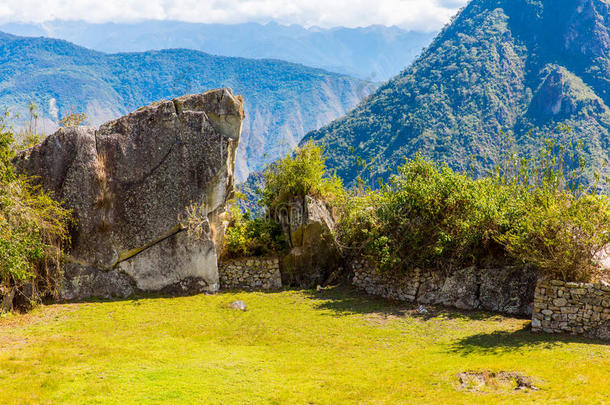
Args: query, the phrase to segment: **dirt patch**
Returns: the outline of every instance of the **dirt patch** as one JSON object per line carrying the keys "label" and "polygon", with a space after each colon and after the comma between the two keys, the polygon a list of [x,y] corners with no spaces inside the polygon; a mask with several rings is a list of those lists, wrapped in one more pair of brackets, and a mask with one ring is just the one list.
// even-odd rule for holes
{"label": "dirt patch", "polygon": [[522,374],[514,372],[494,372],[488,371],[476,372],[471,371],[458,374],[459,388],[461,390],[473,392],[493,392],[502,391],[506,392],[510,391],[533,390],[538,390],[531,378]]}
{"label": "dirt patch", "polygon": [[39,323],[48,322],[54,319],[56,320],[68,313],[72,312],[78,309],[81,304],[56,304],[52,305],[41,305],[29,312],[23,313],[17,313],[17,312],[0,317],[0,331],[17,327],[26,326]]}
{"label": "dirt patch", "polygon": [[27,313],[22,314],[18,313],[13,313],[0,317],[0,353],[21,348],[29,344],[30,340],[24,336],[24,328],[38,324],[58,321],[66,317],[70,313],[76,310],[84,304],[56,304],[47,306],[42,305]]}
{"label": "dirt patch", "polygon": [[404,314],[400,313],[393,314],[379,313],[374,313],[368,315],[366,319],[367,323],[372,326],[383,326],[389,323],[389,322],[398,320],[404,318]]}

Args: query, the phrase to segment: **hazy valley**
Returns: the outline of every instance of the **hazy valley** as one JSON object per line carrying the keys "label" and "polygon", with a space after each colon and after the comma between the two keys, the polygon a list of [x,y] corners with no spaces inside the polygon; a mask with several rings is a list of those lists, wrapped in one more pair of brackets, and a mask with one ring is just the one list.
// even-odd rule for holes
{"label": "hazy valley", "polygon": [[65,41],[46,38],[18,37],[0,33],[0,103],[21,116],[20,124],[28,120],[27,108],[30,102],[37,103],[40,117],[39,130],[48,134],[56,129],[58,119],[70,112],[84,112],[88,118],[87,123],[94,126],[132,111],[149,103],[182,95],[199,93],[211,88],[230,87],[245,97],[247,114],[242,141],[238,153],[237,178],[244,181],[250,171],[262,169],[263,165],[276,159],[293,148],[308,131],[318,128],[347,112],[374,90],[376,84],[347,76],[277,60],[260,60],[215,56],[185,49],[115,54],[105,54],[77,46]]}

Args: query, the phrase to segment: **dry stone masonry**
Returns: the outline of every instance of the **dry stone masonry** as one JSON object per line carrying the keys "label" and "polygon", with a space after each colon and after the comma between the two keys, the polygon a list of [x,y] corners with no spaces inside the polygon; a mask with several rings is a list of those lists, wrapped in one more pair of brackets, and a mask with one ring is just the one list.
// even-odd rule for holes
{"label": "dry stone masonry", "polygon": [[528,316],[532,315],[534,293],[537,277],[532,268],[509,267],[496,269],[481,269],[472,267],[456,271],[449,275],[439,271],[421,270],[417,269],[411,273],[398,275],[390,274],[380,274],[363,259],[352,261],[353,284],[370,294],[392,299],[423,304],[444,305],[466,310],[480,309],[520,316]]}
{"label": "dry stone masonry", "polygon": [[534,310],[532,324],[532,331],[537,332],[578,334],[600,339],[610,340],[610,284],[566,283],[559,281],[545,281],[538,284],[535,293]]}
{"label": "dry stone masonry", "polygon": [[251,258],[235,259],[226,261],[222,261],[219,265],[219,272],[221,289],[260,289],[264,290],[277,289],[282,287],[279,259],[276,257],[253,257]]}

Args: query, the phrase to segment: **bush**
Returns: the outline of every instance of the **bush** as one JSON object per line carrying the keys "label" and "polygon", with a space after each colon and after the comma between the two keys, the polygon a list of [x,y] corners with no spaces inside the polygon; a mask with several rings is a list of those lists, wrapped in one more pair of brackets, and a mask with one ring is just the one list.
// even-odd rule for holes
{"label": "bush", "polygon": [[[361,187],[348,198],[340,180],[334,175],[327,178],[322,148],[310,143],[269,168],[264,175],[266,181],[261,201],[272,213],[276,207],[297,197],[312,195],[331,203],[341,213],[336,236],[345,253],[353,256],[364,255],[382,271],[406,272],[415,268],[441,269],[449,272],[472,265],[489,267],[519,264],[533,264],[543,276],[566,281],[587,281],[596,276],[598,269],[596,260],[610,242],[610,198],[597,194],[598,184],[585,189],[586,165],[577,152],[583,145],[565,147],[550,139],[541,137],[542,150],[528,158],[515,154],[507,136],[503,163],[486,176],[479,178],[452,170],[447,164],[434,163],[419,157],[407,159],[394,176],[377,190],[365,190]],[[271,223],[246,218],[228,230],[226,246],[231,255],[251,255],[258,251],[269,251],[274,239]]]}
{"label": "bush", "polygon": [[294,155],[289,155],[268,167],[264,174],[265,185],[261,193],[260,204],[272,212],[278,205],[288,202],[295,198],[310,196],[318,198],[328,203],[338,204],[344,197],[345,193],[341,179],[335,174],[327,177],[323,148],[310,141],[295,150]]}
{"label": "bush", "polygon": [[20,290],[25,284],[31,284],[33,296],[27,298],[39,298],[56,295],[61,273],[61,247],[68,243],[68,231],[67,226],[70,216],[69,212],[62,208],[59,204],[43,193],[39,187],[33,186],[30,179],[17,175],[12,165],[14,135],[5,125],[0,123],[0,288],[6,294]]}
{"label": "bush", "polygon": [[545,190],[536,190],[524,198],[519,199],[515,207],[515,214],[510,227],[503,233],[496,236],[497,240],[502,243],[510,255],[521,262],[534,264],[544,277],[568,281],[588,282],[597,275],[598,269],[596,259],[610,242],[610,201],[607,196],[602,196],[587,194],[578,197],[568,192],[549,192]]}
{"label": "bush", "polygon": [[340,237],[349,246],[364,253],[384,271],[398,270],[405,271],[415,268],[455,268],[492,261],[504,260],[501,248],[493,237],[503,226],[504,219],[502,209],[509,196],[490,179],[479,181],[453,171],[447,165],[436,164],[419,158],[407,161],[381,190],[360,198],[348,208],[340,223]]}
{"label": "bush", "polygon": [[[610,207],[608,197],[597,193],[601,189],[597,173],[591,176],[597,180],[593,185],[586,181],[587,164],[581,155],[584,148],[583,142],[565,145],[552,138],[541,137],[541,151],[526,159],[518,159],[511,155],[506,156],[504,168],[494,174],[499,187],[507,188],[511,197],[505,209],[508,226],[495,236],[511,257],[520,262],[533,264],[544,277],[570,281],[589,281],[598,275],[597,260],[604,249],[610,242]],[[570,127],[562,126],[559,131],[571,133]]]}
{"label": "bush", "polygon": [[[610,241],[610,198],[596,194],[596,185],[587,190],[579,184],[579,175],[584,169],[584,164],[574,156],[564,160],[556,144],[549,142],[548,147],[533,160],[509,158],[506,165],[484,178],[475,179],[465,174],[456,173],[444,164],[438,164],[419,158],[407,161],[381,190],[370,192],[349,202],[339,225],[339,239],[354,253],[362,253],[382,271],[408,271],[414,267],[451,270],[473,265],[491,266],[509,264],[533,264],[544,277],[566,281],[588,281],[595,277],[598,271],[596,260]],[[576,162],[573,169],[566,168],[566,162]]]}
{"label": "bush", "polygon": [[280,226],[276,223],[271,221],[267,218],[261,217],[252,218],[248,212],[244,214],[234,205],[230,210],[230,220],[225,235],[223,247],[222,257],[230,259],[243,257],[262,256],[281,252],[287,248],[287,243]]}
{"label": "bush", "polygon": [[254,218],[249,211],[244,214],[235,206],[230,211],[231,220],[227,229],[223,249],[223,256],[227,258],[258,256],[285,251],[288,247],[288,243],[280,225],[276,222],[274,213],[276,208],[295,199],[310,196],[317,198],[330,205],[341,205],[346,194],[341,181],[336,175],[327,176],[323,154],[323,148],[309,141],[302,147],[297,149],[293,155],[289,155],[268,167],[263,174],[262,190],[257,190],[261,197],[258,203],[268,215],[259,215]]}

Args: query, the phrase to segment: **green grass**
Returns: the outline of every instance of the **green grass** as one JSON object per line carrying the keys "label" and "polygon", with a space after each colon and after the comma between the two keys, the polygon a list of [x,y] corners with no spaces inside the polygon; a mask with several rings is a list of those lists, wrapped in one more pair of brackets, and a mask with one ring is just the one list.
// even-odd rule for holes
{"label": "green grass", "polygon": [[[356,403],[502,403],[530,402],[601,403],[610,401],[610,346],[601,342],[564,336],[543,336],[528,332],[529,321],[482,313],[466,313],[443,309],[432,309],[429,315],[421,316],[410,306],[370,298],[342,288],[320,291],[284,291],[276,293],[228,293],[178,298],[149,298],[112,302],[96,302],[45,306],[25,315],[14,315],[0,319],[0,403],[100,403],[304,403],[327,404]],[[532,377],[540,391],[523,391],[486,389],[478,393],[459,389],[458,372],[483,370],[517,372]],[[228,308],[228,303],[242,298],[250,309],[243,313]]]}

